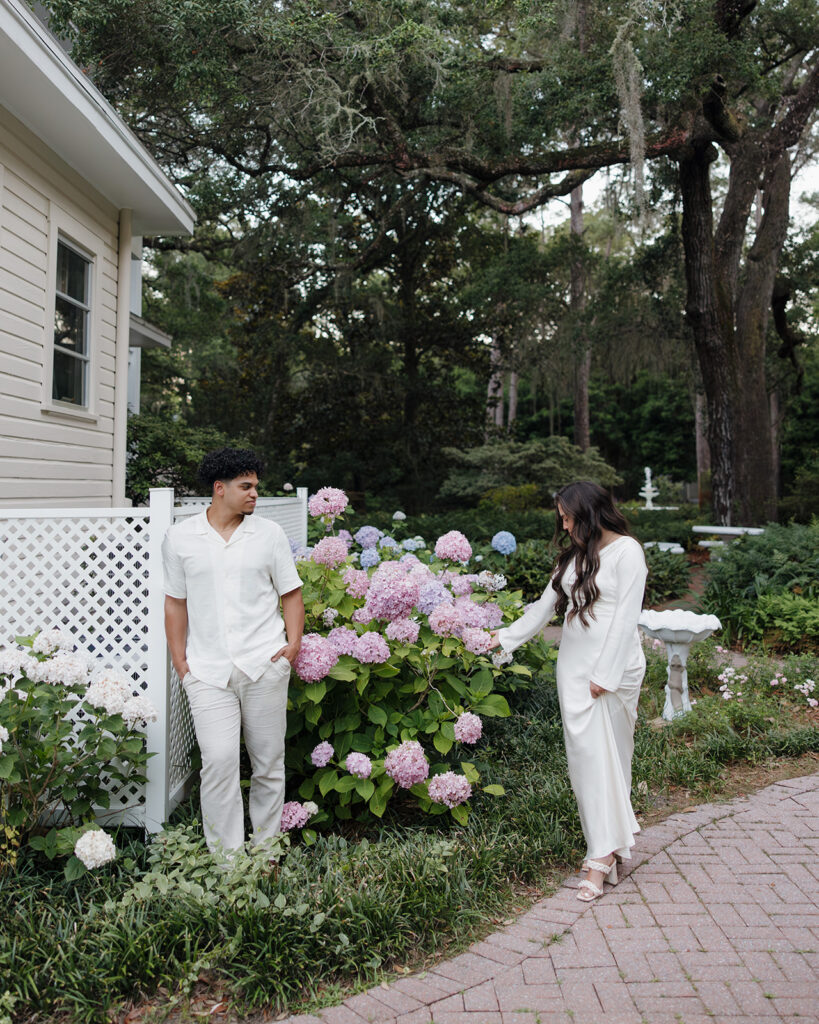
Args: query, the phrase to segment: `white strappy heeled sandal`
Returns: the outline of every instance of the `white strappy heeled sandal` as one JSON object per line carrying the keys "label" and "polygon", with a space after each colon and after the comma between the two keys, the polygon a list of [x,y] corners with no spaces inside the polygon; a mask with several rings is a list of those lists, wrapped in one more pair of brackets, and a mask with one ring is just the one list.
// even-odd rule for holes
{"label": "white strappy heeled sandal", "polygon": [[[616,856],[610,865],[602,862],[587,859],[583,867],[590,871],[598,871],[604,874],[606,882],[613,886],[618,883],[617,862]],[[602,896],[604,892],[603,888],[596,885],[587,878],[579,883],[578,888],[577,899],[584,902],[590,902]]]}

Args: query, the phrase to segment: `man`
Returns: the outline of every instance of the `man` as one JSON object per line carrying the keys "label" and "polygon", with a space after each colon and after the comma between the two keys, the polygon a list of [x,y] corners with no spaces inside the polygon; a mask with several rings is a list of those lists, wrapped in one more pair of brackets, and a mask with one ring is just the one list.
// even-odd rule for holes
{"label": "man", "polygon": [[199,468],[199,478],[213,497],[208,509],[168,528],[162,547],[165,579],[165,628],[172,661],[189,699],[202,760],[201,803],[204,832],[210,850],[228,856],[244,843],[244,823],[239,771],[241,730],[252,766],[249,807],[255,845],[278,833],[284,797],[284,743],[288,681],[292,664],[299,651],[305,622],[300,582],[285,532],[278,524],[254,516],[261,463],[253,451],[227,448],[207,454]]}

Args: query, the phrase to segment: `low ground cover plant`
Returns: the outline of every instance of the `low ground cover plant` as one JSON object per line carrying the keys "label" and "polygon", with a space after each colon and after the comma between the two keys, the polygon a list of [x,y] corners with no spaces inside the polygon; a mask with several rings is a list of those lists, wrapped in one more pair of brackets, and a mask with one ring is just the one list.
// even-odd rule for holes
{"label": "low ground cover plant", "polygon": [[762,645],[774,651],[819,651],[819,520],[815,517],[810,524],[768,525],[762,535],[742,537],[724,549],[719,560],[709,563],[708,580],[703,600],[704,609],[719,616],[728,637],[733,641]]}
{"label": "low ground cover plant", "polygon": [[[282,839],[277,864],[247,859],[228,872],[213,870],[189,803],[161,839],[147,848],[135,832],[122,829],[116,838],[121,852],[115,861],[72,882],[39,852],[23,849],[17,871],[0,878],[0,903],[9,908],[0,931],[0,991],[16,1020],[62,1018],[78,1022],[107,1021],[130,1003],[163,988],[178,1000],[202,977],[221,983],[238,1013],[292,1010],[344,981],[376,981],[387,967],[417,962],[419,956],[460,947],[498,913],[505,916],[519,886],[537,886],[551,868],[575,869],[584,847],[567,775],[551,648],[537,641],[526,646],[533,682],[510,693],[510,716],[487,718],[476,762],[484,782],[504,787],[500,800],[478,790],[466,827],[445,816],[406,815],[406,807],[392,801],[380,820],[338,822],[306,845],[295,830]],[[665,649],[646,642],[648,667],[635,738],[634,793],[638,815],[658,808],[681,786],[687,801],[711,797],[723,787],[726,764],[751,764],[819,749],[815,687],[819,658],[794,655],[777,664],[760,657],[736,672],[714,639],[695,644],[688,662],[693,714],[658,729],[666,665]]]}

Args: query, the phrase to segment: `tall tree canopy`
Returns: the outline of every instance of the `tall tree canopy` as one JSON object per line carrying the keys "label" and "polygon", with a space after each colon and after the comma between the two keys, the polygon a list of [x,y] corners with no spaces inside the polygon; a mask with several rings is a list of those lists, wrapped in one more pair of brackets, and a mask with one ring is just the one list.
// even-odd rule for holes
{"label": "tall tree canopy", "polygon": [[[55,14],[77,29],[77,55],[202,210],[213,210],[232,231],[251,227],[293,200],[301,182],[306,194],[340,172],[367,178],[382,171],[434,190],[445,184],[505,214],[523,213],[576,188],[602,167],[631,162],[639,200],[644,159],[667,158],[676,163],[682,200],[688,295],[686,307],[707,398],[716,512],[722,520],[772,517],[775,493],[764,364],[764,344],[776,272],[788,222],[790,152],[811,127],[819,99],[819,10],[813,0],[488,0],[480,5],[469,0],[219,0],[50,0]],[[728,193],[716,218],[710,179],[718,149],[730,163]],[[752,206],[759,197],[764,212],[757,225],[750,225]]]}

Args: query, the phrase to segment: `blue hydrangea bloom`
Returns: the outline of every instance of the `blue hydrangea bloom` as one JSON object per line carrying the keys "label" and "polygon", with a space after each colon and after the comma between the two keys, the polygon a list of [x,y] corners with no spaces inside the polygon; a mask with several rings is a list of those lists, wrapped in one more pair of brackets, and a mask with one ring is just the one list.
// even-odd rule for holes
{"label": "blue hydrangea bloom", "polygon": [[500,531],[493,536],[491,543],[492,548],[502,554],[508,556],[515,552],[517,545],[514,535],[508,531]]}
{"label": "blue hydrangea bloom", "polygon": [[399,546],[395,539],[390,536],[386,535],[379,540],[379,547],[383,549],[386,548],[398,548]]}
{"label": "blue hydrangea bloom", "polygon": [[369,568],[379,564],[380,560],[381,560],[377,550],[375,547],[367,547],[361,552],[360,559],[360,563],[363,568]]}
{"label": "blue hydrangea bloom", "polygon": [[373,548],[378,542],[383,535],[382,531],[375,527],[370,525],[364,525],[356,532],[354,536],[355,541],[363,548]]}

